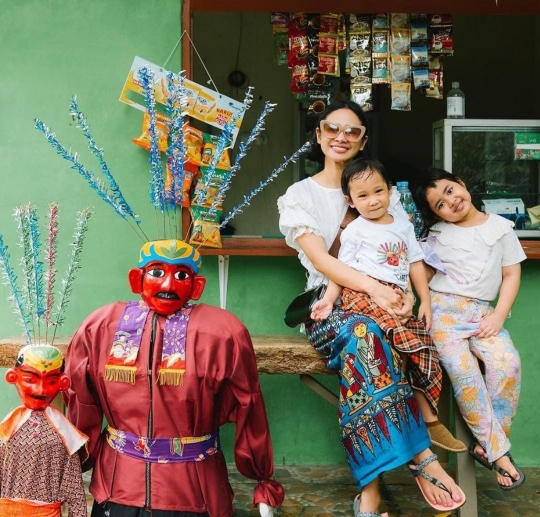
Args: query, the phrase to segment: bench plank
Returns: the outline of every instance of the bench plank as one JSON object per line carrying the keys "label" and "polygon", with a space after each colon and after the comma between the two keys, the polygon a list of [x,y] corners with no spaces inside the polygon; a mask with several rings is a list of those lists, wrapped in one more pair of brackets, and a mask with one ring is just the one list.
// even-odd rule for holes
{"label": "bench plank", "polygon": [[[309,344],[305,335],[300,334],[296,335],[253,335],[252,339],[258,366],[259,374],[331,374],[318,354]],[[24,341],[18,338],[0,340],[0,367],[10,367],[14,365],[20,348],[24,345]],[[55,341],[55,345],[65,353],[70,338],[63,338]]]}

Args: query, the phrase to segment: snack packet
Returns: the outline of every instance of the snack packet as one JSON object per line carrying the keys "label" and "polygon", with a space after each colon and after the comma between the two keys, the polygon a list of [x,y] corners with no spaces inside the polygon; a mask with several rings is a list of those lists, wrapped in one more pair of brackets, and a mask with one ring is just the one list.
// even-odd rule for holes
{"label": "snack packet", "polygon": [[[169,125],[170,119],[156,112],[156,125],[158,151],[162,152],[166,152],[168,147]],[[139,137],[132,138],[132,142],[150,152],[151,146],[150,117],[147,111],[145,111],[143,116],[142,133]]]}
{"label": "snack packet", "polygon": [[199,206],[191,206],[191,213],[193,226],[189,242],[191,245],[218,248],[222,247],[221,235],[218,227],[220,223],[222,212],[218,211],[210,213],[208,208]]}

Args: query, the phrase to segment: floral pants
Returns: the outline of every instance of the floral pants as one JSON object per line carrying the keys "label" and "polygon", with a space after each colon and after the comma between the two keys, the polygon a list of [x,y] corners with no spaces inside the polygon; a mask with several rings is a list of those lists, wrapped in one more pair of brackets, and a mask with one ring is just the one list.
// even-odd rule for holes
{"label": "floral pants", "polygon": [[[521,385],[521,364],[519,355],[507,331],[503,327],[498,335],[490,338],[480,339],[474,336],[481,320],[491,313],[493,309],[489,302],[431,291],[433,313],[432,336],[438,350],[441,362],[451,381],[456,401],[463,417],[475,437],[487,453],[489,461],[494,461],[506,453],[510,448],[509,434],[511,425],[517,410]],[[481,370],[478,359],[484,363],[484,374]]]}

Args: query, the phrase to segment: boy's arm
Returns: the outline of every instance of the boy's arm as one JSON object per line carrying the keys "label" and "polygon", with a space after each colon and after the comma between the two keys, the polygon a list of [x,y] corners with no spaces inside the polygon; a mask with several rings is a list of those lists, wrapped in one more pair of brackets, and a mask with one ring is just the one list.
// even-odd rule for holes
{"label": "boy's arm", "polygon": [[342,287],[330,280],[329,281],[325,293],[321,299],[315,303],[312,309],[311,316],[312,320],[319,321],[325,319],[330,315],[334,305],[341,293]]}
{"label": "boy's arm", "polygon": [[519,291],[521,271],[521,266],[519,262],[516,264],[502,267],[502,276],[503,278],[499,294],[497,303],[493,312],[481,321],[476,336],[479,338],[487,338],[497,335],[503,326],[505,320],[508,316]]}
{"label": "boy's arm", "polygon": [[431,328],[432,315],[431,306],[431,302],[426,271],[423,260],[419,260],[410,264],[409,276],[420,302],[418,313],[418,317],[424,320],[427,331]]}

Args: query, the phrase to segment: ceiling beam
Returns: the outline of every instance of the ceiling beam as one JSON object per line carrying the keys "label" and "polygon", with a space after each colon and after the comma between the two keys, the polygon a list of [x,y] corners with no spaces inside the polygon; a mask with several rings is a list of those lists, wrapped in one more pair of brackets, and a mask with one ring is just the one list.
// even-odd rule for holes
{"label": "ceiling beam", "polygon": [[295,11],[316,12],[323,13],[329,11],[330,6],[333,12],[372,13],[406,12],[413,13],[447,13],[459,15],[540,15],[540,0],[439,0],[435,2],[426,0],[373,0],[333,0],[330,5],[327,0],[190,0],[192,12],[291,12]]}

